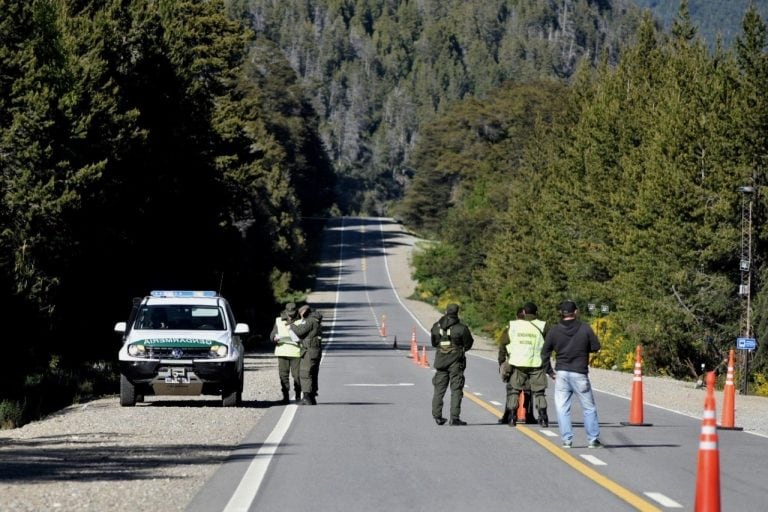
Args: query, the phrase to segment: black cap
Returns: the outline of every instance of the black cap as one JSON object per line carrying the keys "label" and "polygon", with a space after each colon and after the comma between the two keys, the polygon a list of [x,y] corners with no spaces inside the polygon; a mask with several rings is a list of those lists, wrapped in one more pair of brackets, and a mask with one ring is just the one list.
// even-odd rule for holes
{"label": "black cap", "polygon": [[448,304],[446,308],[446,315],[457,315],[459,311],[459,306],[456,304]]}
{"label": "black cap", "polygon": [[575,313],[577,309],[577,306],[575,302],[571,300],[566,300],[561,302],[559,306],[559,310],[561,314],[565,315],[569,315]]}

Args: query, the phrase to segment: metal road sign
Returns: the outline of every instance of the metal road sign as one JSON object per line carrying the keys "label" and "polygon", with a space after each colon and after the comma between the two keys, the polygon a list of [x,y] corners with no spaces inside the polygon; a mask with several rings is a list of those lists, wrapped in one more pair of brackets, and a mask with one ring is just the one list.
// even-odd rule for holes
{"label": "metal road sign", "polygon": [[756,338],[741,338],[741,337],[736,340],[737,349],[746,350],[756,350]]}

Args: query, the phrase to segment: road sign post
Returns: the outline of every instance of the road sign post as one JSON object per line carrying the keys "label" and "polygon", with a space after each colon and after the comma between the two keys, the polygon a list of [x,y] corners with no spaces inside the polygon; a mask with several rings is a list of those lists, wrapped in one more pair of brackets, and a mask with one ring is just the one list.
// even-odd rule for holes
{"label": "road sign post", "polygon": [[736,348],[742,352],[743,367],[742,384],[741,394],[748,395],[748,378],[749,370],[748,368],[751,352],[755,350],[757,346],[756,340],[755,338],[741,337],[736,338]]}

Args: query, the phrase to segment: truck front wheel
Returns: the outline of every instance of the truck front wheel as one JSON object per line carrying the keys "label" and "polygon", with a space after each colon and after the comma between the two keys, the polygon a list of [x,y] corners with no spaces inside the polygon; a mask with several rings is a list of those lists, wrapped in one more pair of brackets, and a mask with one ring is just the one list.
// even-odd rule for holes
{"label": "truck front wheel", "polygon": [[135,406],[137,400],[136,389],[134,385],[123,375],[121,375],[120,384],[120,406]]}

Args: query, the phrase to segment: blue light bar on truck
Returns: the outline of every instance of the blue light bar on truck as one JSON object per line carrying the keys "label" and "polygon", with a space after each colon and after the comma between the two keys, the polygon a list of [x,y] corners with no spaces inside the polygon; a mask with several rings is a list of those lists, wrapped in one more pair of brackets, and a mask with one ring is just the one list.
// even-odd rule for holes
{"label": "blue light bar on truck", "polygon": [[202,297],[217,297],[217,293],[214,291],[201,291],[179,290],[154,290],[149,293],[153,297],[164,297],[179,298]]}

